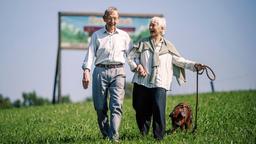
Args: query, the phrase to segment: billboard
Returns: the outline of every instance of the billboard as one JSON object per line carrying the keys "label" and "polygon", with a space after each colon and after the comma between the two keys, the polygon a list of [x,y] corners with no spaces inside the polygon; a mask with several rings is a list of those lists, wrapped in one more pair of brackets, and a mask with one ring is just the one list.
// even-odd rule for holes
{"label": "billboard", "polygon": [[[92,33],[101,28],[104,27],[105,23],[102,18],[103,14],[104,13],[76,13],[60,12],[59,15],[59,45],[61,49],[86,49],[90,40]],[[150,19],[154,16],[163,16],[160,14],[120,14],[120,18],[119,23],[117,27],[125,31],[129,34],[133,41],[135,43],[144,38],[145,37],[149,36],[148,26],[149,24]]]}

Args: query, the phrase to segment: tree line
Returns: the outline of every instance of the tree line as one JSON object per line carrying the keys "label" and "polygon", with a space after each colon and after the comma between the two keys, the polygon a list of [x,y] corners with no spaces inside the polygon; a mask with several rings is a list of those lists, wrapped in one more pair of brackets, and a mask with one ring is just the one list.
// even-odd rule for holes
{"label": "tree line", "polygon": [[[43,96],[38,96],[35,91],[31,91],[33,92],[23,92],[22,95],[22,100],[18,99],[13,102],[7,97],[4,97],[1,93],[0,96],[0,109],[15,108],[26,107],[30,106],[34,106],[49,105],[53,103],[48,99],[46,98],[41,97]],[[126,98],[131,98],[132,94],[133,84],[129,82],[127,82],[125,88],[125,94]],[[60,103],[72,103],[72,102],[69,95],[65,95],[67,96],[62,96],[61,99]],[[92,100],[92,98],[90,97],[85,100],[88,101]]]}
{"label": "tree line", "polygon": [[[38,96],[35,91],[31,91],[33,92],[23,92],[22,95],[22,100],[18,99],[13,102],[7,97],[4,97],[1,93],[0,96],[0,109],[15,108],[25,107],[32,106],[36,106],[47,105],[51,104],[51,101],[49,99],[45,98],[41,97],[43,96]],[[71,103],[70,97],[68,96],[63,96],[61,100],[61,103]]]}

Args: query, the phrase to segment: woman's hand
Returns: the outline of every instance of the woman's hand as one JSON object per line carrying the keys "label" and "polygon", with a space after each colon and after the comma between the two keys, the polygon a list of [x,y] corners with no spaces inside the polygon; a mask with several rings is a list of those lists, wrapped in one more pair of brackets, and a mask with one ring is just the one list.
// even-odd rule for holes
{"label": "woman's hand", "polygon": [[196,63],[194,66],[197,71],[201,71],[205,66],[204,64]]}
{"label": "woman's hand", "polygon": [[145,77],[147,74],[146,70],[144,68],[141,64],[139,64],[136,69],[136,70],[140,76],[141,76]]}

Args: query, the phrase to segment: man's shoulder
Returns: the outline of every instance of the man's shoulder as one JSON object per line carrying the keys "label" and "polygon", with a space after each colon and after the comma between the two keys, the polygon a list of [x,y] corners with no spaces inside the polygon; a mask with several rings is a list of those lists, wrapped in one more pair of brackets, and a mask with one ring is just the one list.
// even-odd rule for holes
{"label": "man's shoulder", "polygon": [[92,33],[95,34],[101,34],[105,32],[105,28],[103,27],[99,29]]}
{"label": "man's shoulder", "polygon": [[126,31],[125,31],[119,28],[116,28],[116,31],[121,34],[124,35],[130,36],[129,35]]}

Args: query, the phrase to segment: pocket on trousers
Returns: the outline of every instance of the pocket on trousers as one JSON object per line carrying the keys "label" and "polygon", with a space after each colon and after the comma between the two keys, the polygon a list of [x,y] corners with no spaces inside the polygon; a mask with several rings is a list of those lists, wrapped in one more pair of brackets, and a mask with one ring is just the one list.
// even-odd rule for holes
{"label": "pocket on trousers", "polygon": [[120,75],[116,77],[116,85],[117,87],[125,89],[126,81],[126,76],[124,75]]}

